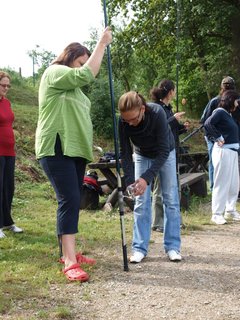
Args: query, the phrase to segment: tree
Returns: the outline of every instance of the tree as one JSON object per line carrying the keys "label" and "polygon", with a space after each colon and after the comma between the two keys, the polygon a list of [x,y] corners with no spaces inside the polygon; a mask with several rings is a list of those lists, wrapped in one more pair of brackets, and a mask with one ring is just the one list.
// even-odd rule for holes
{"label": "tree", "polygon": [[[39,45],[36,45],[35,49],[28,51],[28,54],[31,59],[32,57],[33,63],[33,80],[40,79],[41,76],[45,70],[56,57],[56,55],[50,51],[48,51],[44,49],[40,49]],[[35,70],[35,65],[39,66],[38,67],[38,71],[36,73]]]}
{"label": "tree", "polygon": [[[193,113],[200,114],[208,99],[215,95],[223,76],[229,74],[239,82],[240,54],[239,36],[240,32],[239,20],[240,16],[240,0],[200,0],[134,0],[130,1],[124,0],[113,0],[108,2],[108,6],[110,14],[110,21],[117,17],[123,17],[124,23],[116,37],[117,41],[114,45],[114,51],[121,55],[121,73],[117,73],[119,77],[127,76],[129,67],[129,60],[133,59],[135,69],[128,78],[128,87],[138,86],[143,92],[147,92],[151,87],[165,77],[175,80],[176,76],[176,58],[178,53],[179,61],[179,93],[187,99]],[[117,39],[121,39],[120,44]],[[122,81],[127,81],[122,77]]]}

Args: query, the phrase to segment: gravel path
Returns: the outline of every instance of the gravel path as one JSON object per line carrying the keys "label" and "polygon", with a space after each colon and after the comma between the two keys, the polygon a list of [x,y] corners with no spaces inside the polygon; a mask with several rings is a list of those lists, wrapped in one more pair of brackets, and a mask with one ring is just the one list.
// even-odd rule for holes
{"label": "gravel path", "polygon": [[173,263],[168,261],[162,247],[162,237],[159,233],[153,232],[148,256],[141,264],[129,265],[129,272],[124,272],[122,266],[122,254],[119,248],[111,248],[111,251],[97,252],[98,263],[91,275],[91,282],[78,285],[71,283],[58,288],[52,287],[53,295],[60,295],[64,298],[71,296],[72,309],[74,313],[73,319],[87,320],[98,319],[119,319],[138,319],[201,320],[217,320],[240,319],[240,257],[239,253],[240,243],[240,223],[230,223],[223,226],[206,226],[203,231],[195,231],[188,235],[182,236],[182,249],[183,261],[179,263]]}

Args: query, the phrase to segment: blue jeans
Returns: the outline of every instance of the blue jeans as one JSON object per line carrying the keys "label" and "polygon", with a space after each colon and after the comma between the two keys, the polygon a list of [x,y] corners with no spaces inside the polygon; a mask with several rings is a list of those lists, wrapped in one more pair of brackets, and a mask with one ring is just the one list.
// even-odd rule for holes
{"label": "blue jeans", "polygon": [[[161,183],[164,211],[164,245],[165,253],[172,249],[180,252],[181,241],[180,234],[180,209],[178,188],[176,170],[176,155],[175,150],[172,150],[169,155],[168,159],[164,163],[159,172],[159,176]],[[141,252],[145,255],[147,255],[151,232],[152,213],[151,210],[151,185],[148,185],[144,194],[136,197],[134,209],[134,220],[133,233],[132,250]],[[146,170],[150,168],[154,159],[147,158],[140,155],[135,154],[135,179],[138,179]]]}
{"label": "blue jeans", "polygon": [[205,136],[205,140],[207,145],[209,160],[209,166],[208,170],[209,176],[209,181],[210,189],[212,192],[214,180],[213,179],[214,168],[212,162],[212,152],[214,143],[211,141]]}

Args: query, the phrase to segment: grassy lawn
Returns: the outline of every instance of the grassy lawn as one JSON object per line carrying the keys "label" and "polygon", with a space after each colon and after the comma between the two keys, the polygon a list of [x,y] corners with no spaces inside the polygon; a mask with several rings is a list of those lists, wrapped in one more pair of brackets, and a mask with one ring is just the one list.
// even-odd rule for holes
{"label": "grassy lawn", "polygon": [[[68,282],[62,274],[62,265],[57,263],[59,256],[57,240],[55,230],[56,216],[56,204],[54,194],[51,187],[48,183],[25,183],[17,184],[13,206],[13,215],[16,224],[24,229],[24,234],[16,234],[6,231],[6,237],[0,241],[0,315],[16,313],[19,308],[23,310],[35,310],[37,315],[33,319],[38,318],[43,319],[41,315],[46,309],[53,308],[58,311],[62,314],[61,301],[56,301],[52,308],[50,304],[47,308],[43,302],[50,300],[50,293],[49,289],[50,285],[64,283]],[[78,247],[86,254],[105,247],[121,245],[120,229],[118,211],[107,213],[100,210],[98,211],[81,211],[79,230],[79,235],[77,239]],[[130,214],[125,218],[126,226],[126,233],[130,240],[131,232],[132,215]],[[91,266],[84,269],[91,274],[93,271]]]}
{"label": "grassy lawn", "polygon": [[[71,313],[66,305],[66,301],[59,299],[51,300],[51,288],[69,282],[62,274],[62,266],[57,263],[59,256],[55,225],[56,221],[56,205],[55,196],[51,186],[46,180],[34,156],[34,139],[38,109],[34,106],[13,105],[16,120],[15,126],[17,153],[16,176],[16,188],[13,206],[13,215],[15,223],[24,230],[24,234],[16,234],[6,231],[6,238],[0,240],[0,319],[26,320],[26,316],[22,317],[18,314],[28,314],[27,319],[53,319],[50,315],[54,314],[55,319],[71,319]],[[118,208],[111,212],[95,211],[81,211],[77,243],[82,252],[91,256],[99,255],[106,250],[118,248],[121,252],[121,238]],[[192,197],[191,207],[188,211],[182,212],[185,228],[181,232],[187,235],[189,231],[201,229],[205,224],[209,224],[210,209],[206,210],[206,205],[210,200],[209,196],[203,199]],[[132,213],[127,212],[124,217],[128,249],[131,245],[132,231]],[[95,140],[95,144],[103,147],[105,151],[112,150],[109,141],[103,141],[99,138]],[[95,268],[88,266],[86,270],[91,276],[98,272]],[[194,144],[199,148],[198,141],[193,140]],[[203,141],[201,134],[197,139]],[[104,203],[104,197],[100,201]],[[82,285],[75,283],[71,285]]]}
{"label": "grassy lawn", "polygon": [[[6,231],[6,238],[0,240],[0,317],[5,314],[17,312],[18,307],[24,310],[35,310],[36,314],[33,319],[42,318],[41,314],[49,308],[54,308],[55,312],[62,314],[61,301],[55,301],[54,305],[46,307],[43,302],[49,301],[50,295],[49,286],[56,284],[66,283],[67,281],[61,272],[62,266],[55,262],[59,259],[57,240],[55,232],[55,226],[56,204],[54,194],[49,183],[35,183],[23,182],[17,184],[13,207],[13,214],[16,224],[24,229],[24,234],[16,234]],[[121,248],[121,240],[118,208],[111,212],[95,211],[82,211],[80,216],[79,235],[77,239],[78,245],[84,253],[91,254],[95,251],[104,250],[104,248],[115,247],[119,244],[119,248]],[[183,212],[183,219],[186,227],[182,232],[186,235],[190,230],[201,229],[202,225],[209,224],[209,212],[205,213],[204,206],[210,198],[201,199],[193,198],[192,203],[191,210],[187,212]],[[132,230],[132,213],[125,213],[125,220],[126,234],[129,248],[131,242]],[[90,273],[94,273],[94,268],[89,267],[85,269]]]}

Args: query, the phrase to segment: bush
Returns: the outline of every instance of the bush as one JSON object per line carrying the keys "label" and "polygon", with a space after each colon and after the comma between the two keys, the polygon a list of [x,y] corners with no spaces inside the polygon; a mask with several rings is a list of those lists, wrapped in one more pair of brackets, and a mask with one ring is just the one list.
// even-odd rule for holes
{"label": "bush", "polygon": [[[92,87],[89,95],[92,105],[91,114],[94,130],[96,134],[108,139],[113,136],[113,122],[111,102],[110,90],[108,81],[104,78],[99,78]],[[115,111],[118,119],[118,114],[117,105],[118,99],[121,94],[121,88],[120,84],[116,82],[114,85],[115,107]]]}

